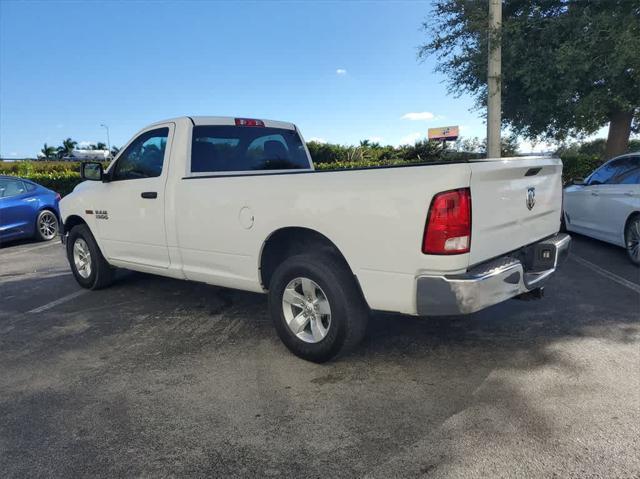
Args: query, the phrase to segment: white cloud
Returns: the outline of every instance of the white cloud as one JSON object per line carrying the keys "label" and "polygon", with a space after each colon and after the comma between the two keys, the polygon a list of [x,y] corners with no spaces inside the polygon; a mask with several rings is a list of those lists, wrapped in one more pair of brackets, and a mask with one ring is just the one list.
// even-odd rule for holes
{"label": "white cloud", "polygon": [[416,141],[424,137],[424,133],[418,132],[414,132],[405,136],[400,139],[398,144],[401,145],[411,145],[415,144]]}
{"label": "white cloud", "polygon": [[11,152],[10,151],[9,156],[13,157],[17,157],[18,156],[18,152]]}
{"label": "white cloud", "polygon": [[345,69],[339,68],[336,70],[336,74],[340,76],[343,76],[347,74],[347,70]]}
{"label": "white cloud", "polygon": [[307,140],[309,142],[313,142],[322,144],[327,143],[327,140],[323,139],[325,138],[316,137],[312,137]]}
{"label": "white cloud", "polygon": [[440,117],[433,114],[433,113],[425,111],[426,112],[410,112],[405,114],[400,118],[413,121],[426,121],[436,119]]}
{"label": "white cloud", "polygon": [[90,146],[91,145],[97,143],[93,141],[79,141],[77,146],[79,150],[80,149],[84,149]]}

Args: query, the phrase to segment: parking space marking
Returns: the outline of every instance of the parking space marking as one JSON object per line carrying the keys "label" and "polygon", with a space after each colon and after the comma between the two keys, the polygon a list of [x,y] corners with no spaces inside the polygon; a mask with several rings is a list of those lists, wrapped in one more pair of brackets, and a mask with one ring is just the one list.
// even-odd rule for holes
{"label": "parking space marking", "polygon": [[39,313],[50,309],[80,296],[88,292],[86,289],[82,289],[60,298],[37,308],[28,311],[28,313]]}
{"label": "parking space marking", "polygon": [[609,271],[574,254],[570,255],[570,257],[580,264],[609,279],[617,283],[630,289],[635,292],[640,294],[640,285],[636,284]]}
{"label": "parking space marking", "polygon": [[13,251],[10,251],[6,253],[0,253],[0,257],[3,256],[9,256],[16,255],[50,247],[55,245],[60,247],[61,243],[59,241],[53,240],[45,244],[32,247]]}

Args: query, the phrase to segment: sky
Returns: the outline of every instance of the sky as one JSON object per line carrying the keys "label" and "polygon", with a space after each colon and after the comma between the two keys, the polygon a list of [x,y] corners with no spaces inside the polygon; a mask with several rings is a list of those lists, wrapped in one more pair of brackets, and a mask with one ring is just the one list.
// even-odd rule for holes
{"label": "sky", "polygon": [[434,72],[434,60],[418,61],[418,48],[427,39],[420,26],[432,9],[429,1],[325,2],[177,2],[110,1],[78,2],[0,0],[0,157],[34,157],[45,143],[59,145],[67,136],[83,144],[107,141],[107,130],[99,125],[108,125],[111,145],[122,146],[140,129],[152,122],[183,115],[207,115],[275,119],[297,123],[307,141],[313,140],[352,145],[364,139],[394,145],[409,143],[426,136],[428,127],[460,125],[462,137],[485,137],[485,127],[479,111],[470,111],[474,100],[468,96],[457,98],[448,94],[444,77]]}

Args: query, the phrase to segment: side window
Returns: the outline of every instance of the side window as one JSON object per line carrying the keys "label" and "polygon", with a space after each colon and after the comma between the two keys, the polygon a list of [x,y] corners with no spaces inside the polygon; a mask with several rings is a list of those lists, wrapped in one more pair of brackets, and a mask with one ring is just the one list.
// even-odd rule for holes
{"label": "side window", "polygon": [[144,133],[135,140],[123,153],[119,158],[115,166],[112,181],[117,181],[156,177],[161,176],[167,140],[169,132],[169,128],[161,128]]}
{"label": "side window", "polygon": [[640,167],[640,157],[626,157],[624,162],[618,170],[613,178],[610,182],[616,184],[634,184],[634,177],[637,178]]}
{"label": "side window", "polygon": [[628,171],[624,176],[620,178],[619,184],[629,184],[640,185],[640,167]]}
{"label": "side window", "polygon": [[628,173],[639,166],[637,158],[628,156],[626,157],[617,159],[609,162],[597,169],[589,178],[589,185],[613,185],[621,183],[622,179],[625,178]]}
{"label": "side window", "polygon": [[17,179],[0,178],[0,198],[5,198],[15,196],[22,194],[26,192],[26,188],[24,184],[21,180]]}
{"label": "side window", "polygon": [[599,168],[593,173],[591,175],[588,180],[588,185],[597,185],[604,184],[608,183],[617,172],[619,166],[622,159],[609,162]]}
{"label": "side window", "polygon": [[37,187],[35,184],[25,181],[24,184],[26,188],[27,191],[30,192],[35,191]]}

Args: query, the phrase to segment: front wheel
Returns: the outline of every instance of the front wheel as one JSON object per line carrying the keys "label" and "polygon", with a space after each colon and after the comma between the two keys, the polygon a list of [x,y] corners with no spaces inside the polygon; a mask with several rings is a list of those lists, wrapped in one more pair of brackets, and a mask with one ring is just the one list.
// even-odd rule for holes
{"label": "front wheel", "polygon": [[42,241],[49,241],[55,238],[58,233],[58,227],[59,225],[57,216],[51,210],[42,210],[38,215],[36,222],[36,237]]}
{"label": "front wheel", "polygon": [[630,259],[635,265],[640,266],[640,216],[634,216],[628,223],[625,229],[625,242],[627,253]]}
{"label": "front wheel", "polygon": [[349,269],[340,258],[330,254],[321,254],[313,255],[303,254],[290,257],[277,268],[270,282],[269,295],[269,306],[272,319],[279,337],[291,352],[304,359],[316,362],[325,362],[354,348],[364,336],[368,319],[368,309]]}
{"label": "front wheel", "polygon": [[70,231],[67,242],[67,256],[73,274],[77,282],[83,287],[89,289],[100,289],[106,287],[112,283],[114,274],[114,270],[104,258],[89,228],[85,225],[76,225]]}

